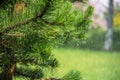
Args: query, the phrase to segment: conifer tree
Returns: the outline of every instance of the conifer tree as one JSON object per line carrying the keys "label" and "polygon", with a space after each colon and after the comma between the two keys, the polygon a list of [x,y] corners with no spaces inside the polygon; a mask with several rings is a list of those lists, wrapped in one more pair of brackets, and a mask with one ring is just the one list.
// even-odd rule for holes
{"label": "conifer tree", "polygon": [[[91,21],[89,17],[91,16],[92,12],[92,7],[90,7],[84,12],[80,12],[73,8],[71,0],[1,0],[0,5],[0,70],[1,72],[0,76],[0,80],[13,80],[14,75],[15,76],[19,76],[20,75],[28,78],[32,80],[37,79],[39,79],[44,76],[44,73],[43,68],[54,68],[58,66],[58,62],[56,58],[52,55],[51,51],[55,46],[56,45],[63,42],[69,37],[74,40],[79,40],[83,38],[84,32]],[[34,66],[34,68],[29,68],[29,66]]]}

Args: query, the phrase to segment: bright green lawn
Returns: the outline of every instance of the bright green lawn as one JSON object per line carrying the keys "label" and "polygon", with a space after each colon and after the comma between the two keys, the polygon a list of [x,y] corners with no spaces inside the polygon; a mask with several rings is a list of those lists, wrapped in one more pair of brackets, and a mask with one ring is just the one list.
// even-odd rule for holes
{"label": "bright green lawn", "polygon": [[79,70],[81,73],[84,80],[120,80],[120,54],[119,54],[115,52],[110,53],[106,52],[92,51],[87,50],[71,49],[58,49],[54,50],[54,52],[55,55],[58,59],[61,65],[60,66],[58,69],[58,70],[55,75],[55,76],[60,77],[67,72],[72,69],[72,70],[76,69],[74,70]]}
{"label": "bright green lawn", "polygon": [[[75,49],[57,49],[53,51],[55,55],[59,61],[61,65],[60,66],[57,70],[53,76],[57,77],[61,77],[70,70],[79,70],[81,73],[84,80],[120,80],[120,53],[112,52],[112,53],[96,51],[83,50]],[[15,80],[27,80],[25,79],[19,78],[15,78]]]}

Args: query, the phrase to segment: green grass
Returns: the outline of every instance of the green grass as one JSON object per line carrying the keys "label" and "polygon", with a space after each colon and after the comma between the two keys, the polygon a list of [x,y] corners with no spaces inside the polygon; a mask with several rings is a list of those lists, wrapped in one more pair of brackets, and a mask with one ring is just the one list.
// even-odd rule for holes
{"label": "green grass", "polygon": [[107,52],[93,51],[87,50],[71,49],[58,49],[54,50],[54,53],[58,60],[59,60],[60,64],[60,66],[55,73],[55,75],[53,76],[60,77],[61,77],[70,70],[79,70],[81,73],[84,80],[120,80],[120,54],[119,54],[116,52],[110,52],[112,53]]}
{"label": "green grass", "polygon": [[[120,54],[117,52],[112,52],[108,53],[110,52],[94,51],[87,50],[73,49],[64,49],[60,48],[62,49],[55,49],[53,52],[59,61],[60,65],[57,69],[56,71],[55,69],[54,75],[51,75],[54,77],[58,77],[58,78],[63,76],[65,74],[71,70],[77,70],[81,72],[81,76],[82,76],[84,80],[120,80]],[[18,78],[13,79],[16,80],[26,80],[28,79]],[[49,73],[48,72],[48,76],[51,76]]]}

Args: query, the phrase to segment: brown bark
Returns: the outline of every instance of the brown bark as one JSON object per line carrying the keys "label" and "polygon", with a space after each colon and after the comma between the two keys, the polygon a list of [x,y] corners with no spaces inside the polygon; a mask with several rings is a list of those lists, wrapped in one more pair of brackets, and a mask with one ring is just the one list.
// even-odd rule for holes
{"label": "brown bark", "polygon": [[0,80],[12,80],[13,78],[16,66],[16,63],[14,62],[9,65],[5,66],[5,67],[0,75]]}

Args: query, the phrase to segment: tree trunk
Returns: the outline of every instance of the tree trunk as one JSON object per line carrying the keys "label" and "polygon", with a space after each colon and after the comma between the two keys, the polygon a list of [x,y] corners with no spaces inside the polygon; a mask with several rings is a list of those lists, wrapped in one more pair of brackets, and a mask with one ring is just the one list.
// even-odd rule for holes
{"label": "tree trunk", "polygon": [[13,78],[16,66],[16,63],[14,62],[9,65],[5,66],[5,67],[0,75],[0,80],[12,80]]}
{"label": "tree trunk", "polygon": [[113,50],[112,49],[112,43],[113,29],[113,12],[114,8],[113,4],[113,0],[109,0],[109,3],[108,14],[107,27],[106,37],[104,45],[104,49],[107,51]]}

